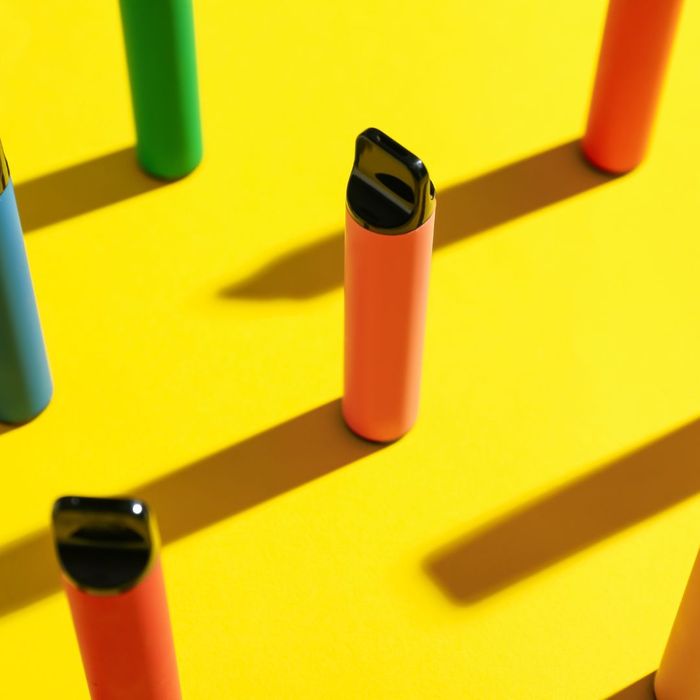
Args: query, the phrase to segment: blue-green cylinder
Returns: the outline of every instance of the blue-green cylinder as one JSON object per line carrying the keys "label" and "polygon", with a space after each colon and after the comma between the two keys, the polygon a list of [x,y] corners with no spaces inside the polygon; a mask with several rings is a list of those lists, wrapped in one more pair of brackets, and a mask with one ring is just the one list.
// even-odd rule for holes
{"label": "blue-green cylinder", "polygon": [[30,420],[43,411],[50,401],[53,389],[37,307],[12,183],[0,145],[0,158],[3,167],[0,177],[0,287],[0,422],[20,424]]}

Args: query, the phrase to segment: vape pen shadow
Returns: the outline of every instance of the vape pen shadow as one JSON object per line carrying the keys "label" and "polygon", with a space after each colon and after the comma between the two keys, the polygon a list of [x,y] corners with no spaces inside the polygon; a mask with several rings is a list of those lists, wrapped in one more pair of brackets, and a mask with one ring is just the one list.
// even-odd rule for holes
{"label": "vape pen shadow", "polygon": [[[440,248],[461,240],[608,182],[613,176],[594,169],[583,159],[578,141],[570,141],[460,184],[438,191],[434,246]],[[221,290],[220,295],[226,298],[258,299],[281,298],[308,298],[339,287],[343,280],[343,232],[339,231],[275,259],[248,278]]]}
{"label": "vape pen shadow", "polygon": [[700,492],[700,419],[689,424],[521,508],[432,554],[424,563],[427,573],[452,601],[459,605],[473,603],[571,555]]}
{"label": "vape pen shadow", "polygon": [[[129,495],[145,499],[157,516],[163,543],[167,544],[323,476],[378,450],[382,446],[361,440],[349,432],[342,422],[338,399],[319,407],[130,491]],[[50,531],[42,530],[0,549],[0,615],[4,615],[45,597],[59,589],[59,578]]]}
{"label": "vape pen shadow", "polygon": [[138,166],[133,146],[23,182],[15,183],[15,191],[23,229],[25,233],[92,211],[163,186],[169,183],[148,177]]}
{"label": "vape pen shadow", "polygon": [[157,515],[163,541],[167,543],[181,538],[225,518],[245,510],[332,472],[380,449],[381,445],[362,440],[349,431],[342,420],[339,400],[334,400],[157,480],[135,489],[134,495],[147,501]]}
{"label": "vape pen shadow", "polygon": [[609,696],[606,700],[655,700],[654,685],[654,680],[655,672],[652,672],[642,678],[631,685],[624,688],[613,695]]}

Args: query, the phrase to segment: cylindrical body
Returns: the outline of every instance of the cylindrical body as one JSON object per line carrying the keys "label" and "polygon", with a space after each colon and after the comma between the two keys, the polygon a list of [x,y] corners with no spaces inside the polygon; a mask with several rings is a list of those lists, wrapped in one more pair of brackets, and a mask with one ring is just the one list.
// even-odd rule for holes
{"label": "cylindrical body", "polygon": [[128,498],[96,498],[67,496],[57,500],[53,509],[52,521],[57,557],[63,576],[63,582],[70,606],[92,700],[180,700],[181,696],[174,648],[159,552],[159,540],[155,520],[145,502]]}
{"label": "cylindrical body", "polygon": [[583,141],[583,149],[586,156],[596,167],[615,173],[627,172],[637,166],[645,155],[680,12],[682,0],[610,0],[609,8],[586,132]]}
{"label": "cylindrical body", "polygon": [[388,235],[371,231],[361,226],[348,212],[346,216],[345,255],[345,388],[343,400],[344,418],[351,429],[362,437],[381,442],[397,439],[409,430],[416,420],[418,411],[427,300],[435,214],[417,229],[397,235]]}
{"label": "cylindrical body", "polygon": [[[12,182],[7,178],[4,189],[0,189],[0,421],[15,424],[26,422],[41,412],[48,404],[52,395],[52,384],[26,253]],[[5,161],[0,145],[0,161]]]}
{"label": "cylindrical body", "polygon": [[700,555],[696,561],[679,608],[655,681],[655,691],[657,700],[688,700],[700,698]]}
{"label": "cylindrical body", "polygon": [[423,161],[380,130],[369,127],[356,138],[354,162],[347,188],[345,247],[345,343],[343,416],[350,429],[368,440],[383,442],[395,441],[409,430],[417,418],[420,390],[423,346],[435,209],[435,190]]}
{"label": "cylindrical body", "polygon": [[180,700],[181,696],[173,641],[161,567],[158,560],[143,579],[134,587],[125,592],[111,595],[97,595],[82,591],[64,577],[64,587],[68,597],[92,700]]}
{"label": "cylindrical body", "polygon": [[186,175],[198,165],[202,156],[202,150],[192,0],[120,0],[123,27],[137,136],[137,155],[142,167],[151,174],[164,179],[175,179]]}

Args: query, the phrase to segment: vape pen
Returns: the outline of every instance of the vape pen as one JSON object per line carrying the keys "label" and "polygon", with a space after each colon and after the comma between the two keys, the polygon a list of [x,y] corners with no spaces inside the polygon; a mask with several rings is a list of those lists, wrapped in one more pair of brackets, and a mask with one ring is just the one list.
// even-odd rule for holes
{"label": "vape pen", "polygon": [[137,137],[137,156],[142,167],[152,175],[166,179],[175,179],[186,175],[198,165],[202,156],[202,150],[192,0],[120,0],[121,12]]}
{"label": "vape pen", "polygon": [[641,162],[645,154],[655,114],[681,7],[682,0],[610,0],[608,13],[586,133],[583,140],[583,149],[586,156],[596,167],[615,173],[622,173],[631,170]]}
{"label": "vape pen", "polygon": [[694,565],[664,652],[660,666],[655,679],[655,692],[658,700],[680,700],[700,698],[700,555]]}
{"label": "vape pen", "polygon": [[52,393],[52,384],[26,253],[12,182],[3,149],[0,142],[0,421],[15,424],[26,422],[41,412],[49,403]]}
{"label": "vape pen", "polygon": [[426,309],[434,224],[435,192],[426,168],[421,160],[379,130],[371,128],[358,135],[353,167],[347,189],[345,246],[345,386],[342,407],[345,421],[354,432],[367,439],[380,442],[395,440],[408,431],[416,420],[418,408]]}
{"label": "vape pen", "polygon": [[181,698],[175,654],[160,562],[157,530],[153,517],[143,501],[121,498],[64,497],[55,502],[53,510],[53,527],[57,556],[62,570],[64,587],[68,597],[92,700],[177,700]]}

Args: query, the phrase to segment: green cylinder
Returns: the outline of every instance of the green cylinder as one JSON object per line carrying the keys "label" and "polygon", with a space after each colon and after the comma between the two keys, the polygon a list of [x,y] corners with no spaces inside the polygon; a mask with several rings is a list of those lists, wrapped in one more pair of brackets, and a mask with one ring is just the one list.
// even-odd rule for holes
{"label": "green cylinder", "polygon": [[137,137],[137,156],[143,169],[154,176],[165,179],[176,179],[190,173],[201,162],[202,150],[192,0],[120,0],[121,12]]}

